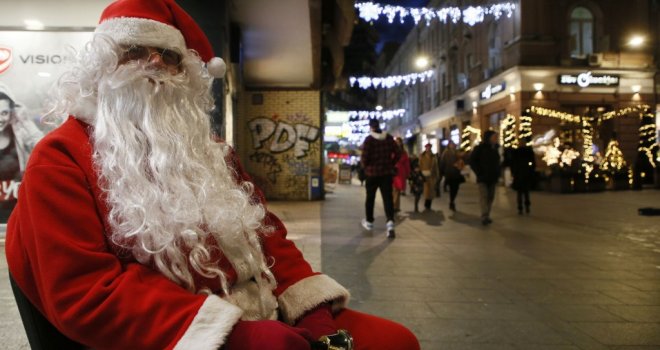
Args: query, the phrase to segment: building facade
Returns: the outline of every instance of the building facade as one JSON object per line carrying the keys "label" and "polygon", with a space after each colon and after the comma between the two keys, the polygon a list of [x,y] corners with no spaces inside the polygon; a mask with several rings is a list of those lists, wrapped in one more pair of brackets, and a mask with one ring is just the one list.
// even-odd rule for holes
{"label": "building facade", "polygon": [[[389,128],[394,134],[414,140],[417,148],[426,141],[439,148],[449,140],[467,145],[478,139],[475,130],[493,129],[499,131],[505,125],[520,134],[520,116],[530,115],[532,136],[542,135],[552,130],[579,149],[584,144],[581,124],[559,116],[572,115],[598,121],[593,136],[593,146],[596,151],[605,149],[611,139],[618,140],[625,159],[630,164],[635,162],[639,142],[640,114],[619,115],[615,118],[598,118],[609,112],[616,113],[627,107],[640,107],[646,111],[655,112],[657,101],[656,67],[658,25],[655,20],[659,10],[653,1],[643,0],[620,1],[612,0],[518,0],[512,17],[490,18],[473,26],[435,21],[429,27],[422,21],[409,35],[387,67],[384,75],[397,74],[414,69],[413,62],[420,55],[427,56],[435,75],[430,82],[381,92],[379,99],[387,108],[404,108],[408,111],[406,117],[390,123]],[[431,1],[427,7],[462,6],[462,1]],[[534,113],[541,110],[533,107],[541,107],[554,113]],[[475,131],[471,137],[469,130]]]}

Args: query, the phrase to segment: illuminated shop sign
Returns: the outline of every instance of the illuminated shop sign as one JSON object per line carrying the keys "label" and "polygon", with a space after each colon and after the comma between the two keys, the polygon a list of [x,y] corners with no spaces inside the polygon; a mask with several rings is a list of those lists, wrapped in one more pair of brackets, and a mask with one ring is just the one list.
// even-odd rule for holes
{"label": "illuminated shop sign", "polygon": [[495,85],[489,84],[480,94],[481,100],[486,100],[491,98],[492,96],[502,92],[506,89],[506,84],[507,83],[503,82],[502,83]]}
{"label": "illuminated shop sign", "polygon": [[585,88],[591,86],[618,86],[620,78],[618,75],[596,75],[591,72],[585,72],[577,75],[569,74],[563,74],[558,76],[558,83],[561,85],[576,85],[580,87]]}

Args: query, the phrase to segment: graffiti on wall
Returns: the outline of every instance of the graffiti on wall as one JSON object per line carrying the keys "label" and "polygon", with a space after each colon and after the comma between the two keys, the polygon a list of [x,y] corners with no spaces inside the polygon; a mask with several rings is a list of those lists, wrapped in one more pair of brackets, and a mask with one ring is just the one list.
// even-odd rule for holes
{"label": "graffiti on wall", "polygon": [[260,165],[264,170],[264,172],[268,181],[274,184],[277,183],[277,177],[282,171],[282,167],[279,163],[276,157],[271,154],[264,152],[256,151],[249,156],[249,160],[255,163]]}
{"label": "graffiti on wall", "polygon": [[319,137],[319,128],[312,125],[302,123],[296,124],[283,121],[276,121],[272,119],[263,117],[259,117],[250,121],[248,125],[253,141],[253,149],[258,150],[264,148],[266,141],[271,140],[268,150],[272,153],[278,154],[289,151],[293,148],[295,157],[301,158],[306,156],[312,142],[316,141]]}
{"label": "graffiti on wall", "polygon": [[268,117],[260,116],[249,121],[247,125],[251,139],[250,143],[251,153],[248,157],[253,173],[254,182],[262,188],[268,188],[267,192],[273,197],[284,198],[307,199],[310,191],[309,176],[320,167],[321,137],[319,128],[311,118],[304,114],[299,113],[282,117],[278,115]]}

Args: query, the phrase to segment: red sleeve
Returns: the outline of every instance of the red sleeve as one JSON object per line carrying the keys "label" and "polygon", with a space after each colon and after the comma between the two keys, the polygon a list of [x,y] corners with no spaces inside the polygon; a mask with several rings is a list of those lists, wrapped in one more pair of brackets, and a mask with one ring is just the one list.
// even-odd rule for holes
{"label": "red sleeve", "polygon": [[6,249],[10,271],[21,289],[54,326],[71,339],[94,349],[169,349],[176,348],[217,349],[241,314],[241,310],[216,296],[196,295],[185,290],[155,271],[136,263],[123,264],[109,249],[105,237],[103,224],[91,188],[83,171],[71,159],[70,164],[28,167],[20,189],[19,202],[8,224]]}
{"label": "red sleeve", "polygon": [[[292,324],[307,312],[324,303],[331,302],[334,310],[340,309],[346,306],[349,300],[350,296],[347,290],[329,277],[313,271],[310,265],[304,258],[302,254],[291,240],[287,239],[287,229],[279,218],[271,212],[267,211],[264,224],[274,229],[262,236],[262,244],[264,255],[277,282],[277,287],[274,292],[278,300],[280,312],[287,323]],[[235,171],[239,181],[250,181],[250,177],[244,170],[235,152],[231,149],[228,162]],[[266,206],[265,198],[261,190],[255,187],[255,200]]]}

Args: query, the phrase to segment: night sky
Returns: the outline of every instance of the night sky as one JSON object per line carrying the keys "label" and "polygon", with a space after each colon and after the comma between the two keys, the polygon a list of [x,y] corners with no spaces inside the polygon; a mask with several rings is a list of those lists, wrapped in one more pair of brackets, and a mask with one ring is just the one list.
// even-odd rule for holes
{"label": "night sky", "polygon": [[[385,16],[381,16],[377,22],[374,22],[374,26],[380,35],[380,40],[376,48],[377,52],[380,52],[384,44],[391,41],[396,42],[402,42],[414,25],[412,18],[408,15],[404,24],[400,24],[398,16],[393,24],[389,24]],[[382,4],[396,5],[406,7],[422,7],[427,5],[429,1],[427,0],[406,0],[402,1],[388,0],[383,0],[379,1],[372,1]]]}

